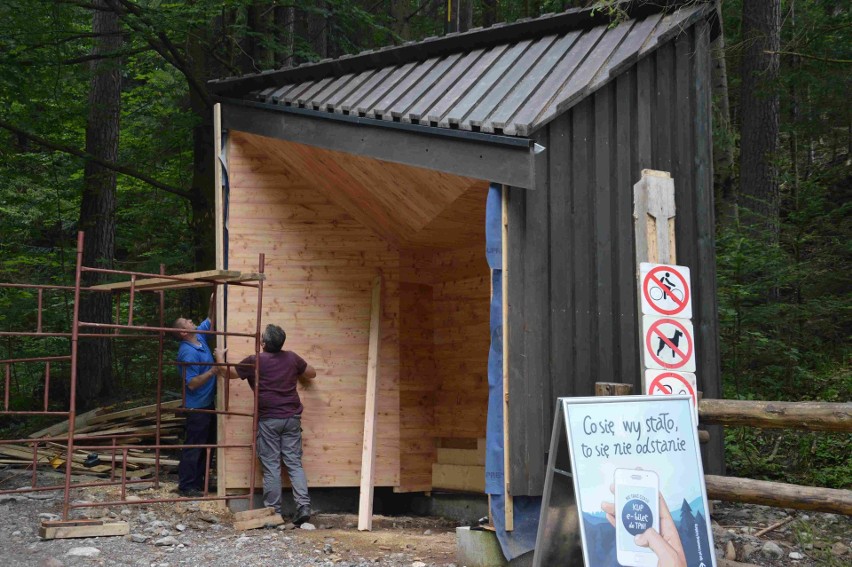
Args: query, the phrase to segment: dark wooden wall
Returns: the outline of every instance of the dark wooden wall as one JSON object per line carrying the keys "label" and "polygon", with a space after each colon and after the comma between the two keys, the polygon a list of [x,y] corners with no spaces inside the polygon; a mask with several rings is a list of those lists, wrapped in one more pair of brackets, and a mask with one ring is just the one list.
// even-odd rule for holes
{"label": "dark wooden wall", "polygon": [[[536,141],[547,148],[535,190],[510,189],[509,201],[509,367],[510,488],[513,495],[541,495],[556,397],[593,395],[595,381],[633,382],[635,393],[641,390],[632,209],[634,187],[644,168],[670,171],[675,183],[677,214],[677,261],[691,269],[694,298],[698,386],[708,398],[721,396],[717,318],[711,140],[709,26],[701,22],[646,57],[536,133]],[[705,458],[705,472],[722,472],[722,438],[716,431]]]}

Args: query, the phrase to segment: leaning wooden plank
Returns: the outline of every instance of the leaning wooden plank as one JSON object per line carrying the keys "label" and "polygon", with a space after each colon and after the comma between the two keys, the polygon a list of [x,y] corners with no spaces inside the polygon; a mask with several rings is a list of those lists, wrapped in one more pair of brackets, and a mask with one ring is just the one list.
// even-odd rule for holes
{"label": "leaning wooden plank", "polygon": [[434,489],[444,489],[471,492],[484,493],[485,489],[485,466],[479,466],[447,465],[445,464],[435,463],[432,465],[433,477],[432,483]]}
{"label": "leaning wooden plank", "polygon": [[90,520],[82,521],[76,520],[74,521],[46,521],[42,522],[39,532],[41,539],[57,539],[114,536],[126,535],[130,533],[129,523],[125,521],[116,521]]}
{"label": "leaning wooden plank", "polygon": [[[285,523],[281,515],[276,513],[273,508],[265,508],[260,510],[250,510],[238,513],[234,516],[238,518],[233,525],[234,529],[238,531],[261,528],[267,526],[276,526]],[[248,515],[247,519],[240,519],[240,514]],[[257,516],[252,516],[251,513],[264,514]]]}
{"label": "leaning wooden plank", "polygon": [[381,276],[377,276],[373,283],[371,303],[371,314],[368,353],[366,394],[361,468],[359,514],[358,527],[360,531],[371,531],[372,525],[373,495],[374,491],[375,443],[376,436],[375,425],[377,414],[376,398],[378,387],[379,344],[381,337],[381,297],[382,285]]}
{"label": "leaning wooden plank", "polygon": [[254,519],[267,517],[276,515],[273,507],[265,507],[264,508],[260,508],[242,511],[234,513],[235,522],[240,522]]}
{"label": "leaning wooden plank", "polygon": [[[53,425],[33,433],[27,437],[31,438],[52,437],[67,433],[69,428],[69,420],[64,421]],[[96,408],[88,412],[76,416],[75,421],[75,427],[83,426],[88,424],[89,420],[104,413],[108,413],[109,408]]]}

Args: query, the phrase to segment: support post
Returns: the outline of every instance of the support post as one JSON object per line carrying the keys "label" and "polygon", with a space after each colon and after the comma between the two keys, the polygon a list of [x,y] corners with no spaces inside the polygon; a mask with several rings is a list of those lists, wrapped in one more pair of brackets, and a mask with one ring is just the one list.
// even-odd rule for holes
{"label": "support post", "polygon": [[[220,158],[222,151],[222,133],[221,104],[216,103],[213,110],[214,146],[214,174],[215,236],[216,270],[224,270],[224,210],[222,186],[223,182],[222,165]],[[222,497],[226,495],[226,448],[217,448],[216,464],[217,468],[217,496]],[[226,378],[216,375],[216,410],[225,411],[227,404],[225,397],[228,391],[225,384]],[[225,329],[225,317],[224,302],[226,298],[224,293],[216,293],[216,321],[219,329]],[[217,438],[221,444],[225,434],[225,422],[226,416],[220,413],[216,415]],[[216,335],[216,348],[220,351],[226,347],[224,335]],[[226,507],[225,500],[217,501],[222,509]]]}
{"label": "support post", "polygon": [[510,491],[510,473],[509,414],[509,341],[508,298],[509,292],[508,279],[509,275],[508,258],[508,205],[509,189],[508,185],[503,185],[501,199],[501,221],[502,233],[501,237],[502,261],[502,311],[503,341],[502,345],[503,363],[502,373],[503,385],[503,419],[504,497],[505,527],[506,531],[514,531],[513,498]]}
{"label": "support post", "polygon": [[382,282],[380,274],[374,279],[372,289],[370,326],[368,354],[366,392],[362,452],[358,527],[359,531],[370,531],[372,527],[372,515],[373,505],[375,453],[375,425],[377,413],[377,405],[379,349],[381,337],[381,322],[382,308],[381,300]]}

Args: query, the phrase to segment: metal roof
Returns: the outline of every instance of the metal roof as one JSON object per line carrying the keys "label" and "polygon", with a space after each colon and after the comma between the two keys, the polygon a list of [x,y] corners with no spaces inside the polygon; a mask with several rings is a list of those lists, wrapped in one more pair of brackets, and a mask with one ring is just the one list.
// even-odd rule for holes
{"label": "metal roof", "polygon": [[[348,63],[344,58],[311,66],[210,83],[213,88],[233,94],[236,84],[251,87],[271,83],[275,85],[242,94],[245,99],[330,113],[346,114],[387,121],[398,121],[442,128],[468,130],[516,136],[527,136],[612,79],[639,59],[713,11],[712,5],[689,4],[666,11],[641,15],[612,26],[599,20],[586,20],[583,28],[539,24],[538,35],[512,40],[511,28],[525,24],[503,25],[502,41],[488,46],[474,40],[485,31],[456,34],[456,51],[447,53],[429,45],[423,47],[427,57],[400,60],[398,55],[392,63],[365,68],[354,63],[354,59],[367,59],[381,64],[381,51],[361,54]],[[462,48],[458,39],[470,35],[469,49]],[[425,40],[423,44],[440,43],[443,39]],[[384,51],[402,51],[401,47]]]}

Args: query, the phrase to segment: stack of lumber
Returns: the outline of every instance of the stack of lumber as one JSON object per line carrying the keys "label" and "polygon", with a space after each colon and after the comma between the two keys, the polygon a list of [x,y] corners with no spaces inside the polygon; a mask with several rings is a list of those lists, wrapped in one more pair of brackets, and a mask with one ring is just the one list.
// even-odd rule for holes
{"label": "stack of lumber", "polygon": [[442,438],[438,440],[437,457],[437,462],[432,465],[432,485],[435,490],[440,489],[481,493],[485,493],[485,439]]}
{"label": "stack of lumber", "polygon": [[[72,471],[87,474],[110,474],[113,460],[119,475],[123,458],[122,445],[137,445],[154,444],[156,439],[156,404],[137,407],[123,408],[116,406],[103,407],[75,416],[75,444],[102,447],[102,449],[81,449],[74,452],[71,465]],[[183,428],[184,416],[173,411],[181,405],[179,400],[161,403],[160,443],[178,442]],[[67,455],[67,444],[58,440],[54,442],[46,441],[38,445],[36,462],[39,467],[62,468]],[[153,474],[152,466],[157,460],[153,449],[128,449],[127,463],[128,477],[142,477]],[[32,444],[0,444],[0,464],[30,466],[33,458]],[[70,429],[68,420],[28,435],[32,440],[65,437]],[[161,466],[177,466],[177,459],[161,452],[160,461]],[[84,466],[89,454],[98,454],[99,463],[93,466]],[[116,450],[113,456],[113,435],[130,435],[115,440]]]}

